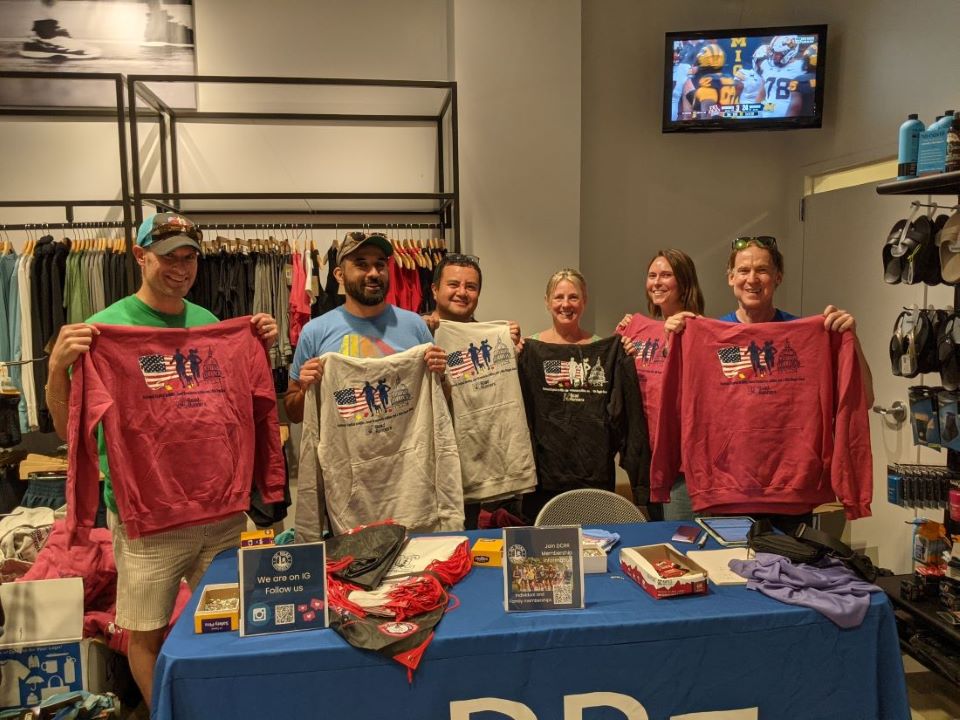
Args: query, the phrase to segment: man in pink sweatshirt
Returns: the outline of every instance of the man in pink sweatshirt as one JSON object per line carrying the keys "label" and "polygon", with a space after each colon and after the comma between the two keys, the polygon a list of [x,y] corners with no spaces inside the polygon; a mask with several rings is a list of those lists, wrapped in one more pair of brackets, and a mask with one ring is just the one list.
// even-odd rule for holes
{"label": "man in pink sweatshirt", "polygon": [[[154,668],[180,583],[180,574],[170,572],[171,567],[183,568],[182,576],[197,582],[212,558],[223,549],[239,544],[239,532],[247,526],[243,512],[211,525],[197,525],[132,540],[124,534],[110,479],[105,440],[100,432],[100,464],[104,479],[104,499],[110,514],[118,572],[117,624],[130,632],[128,655],[132,673],[145,700],[150,705]],[[196,279],[202,233],[189,219],[172,213],[160,213],[147,218],[139,227],[133,253],[142,275],[142,284],[135,294],[122,299],[82,323],[63,325],[50,354],[46,400],[57,434],[66,440],[71,382],[70,370],[81,355],[89,351],[99,330],[91,323],[169,328],[195,327],[218,322],[214,314],[184,299]],[[277,341],[277,322],[263,312],[250,318],[262,342],[269,348]],[[184,458],[184,472],[188,471],[191,458]]]}
{"label": "man in pink sweatshirt", "polygon": [[[728,281],[738,305],[737,309],[719,318],[721,321],[749,326],[758,323],[778,323],[798,320],[795,316],[775,307],[775,292],[783,280],[784,258],[773,236],[738,237],[732,242],[727,267]],[[812,520],[810,510],[818,504],[817,493],[801,490],[790,499],[769,489],[761,492],[758,484],[753,501],[744,497],[751,494],[743,487],[739,501],[725,491],[716,496],[705,492],[693,508],[701,513],[726,514],[748,513],[757,516],[765,509],[777,526],[788,532],[798,524]],[[845,385],[843,391],[857,395],[857,406],[870,407],[873,402],[872,376],[856,335],[856,319],[849,313],[830,304],[823,312],[823,329],[844,335],[844,343],[831,342],[832,349],[821,347],[819,353],[834,354],[834,360],[855,357],[855,368],[845,363],[846,370],[857,375],[857,388]],[[717,355],[713,359],[718,361],[727,360],[726,368],[732,371],[737,362],[743,362],[748,383],[761,376],[770,383],[774,379],[767,366],[782,365],[789,358],[779,357],[775,348],[762,342],[751,352],[750,338],[743,341],[742,358],[733,358],[734,339],[731,335],[724,359]],[[863,515],[864,492],[869,498],[869,490],[858,483],[847,484],[846,504],[849,518]],[[738,409],[748,413],[751,407],[770,407],[771,396],[765,393],[741,400]],[[709,459],[712,467],[729,459],[740,461],[746,459],[728,444]],[[681,450],[667,439],[674,449],[665,455],[666,446],[654,447],[654,463],[660,462],[660,472],[673,464],[663,464],[668,454]],[[688,320],[697,316],[685,311],[675,316],[672,332],[682,334]],[[685,471],[689,462],[697,462],[692,456],[694,439],[686,432],[683,450]],[[858,468],[861,476],[867,467],[862,454],[848,464]],[[799,485],[811,480],[816,473],[810,465],[801,474]],[[761,457],[765,451],[759,448],[762,444],[754,433],[752,457]],[[864,419],[859,412],[846,416],[855,418],[856,433],[861,433]],[[691,389],[675,374],[673,380],[689,397]],[[819,496],[826,497],[832,494],[828,483],[820,486]],[[804,438],[782,436],[782,442],[795,444]],[[730,466],[732,475],[744,476],[735,464]],[[752,434],[741,425],[739,434],[748,438]],[[666,420],[669,424],[677,420],[668,410]],[[702,454],[708,446],[701,442],[696,449]],[[767,479],[758,481],[766,487]],[[869,437],[865,440],[869,454]],[[829,452],[824,458],[830,464]],[[710,375],[700,375],[701,381]],[[794,429],[801,423],[793,423]]]}

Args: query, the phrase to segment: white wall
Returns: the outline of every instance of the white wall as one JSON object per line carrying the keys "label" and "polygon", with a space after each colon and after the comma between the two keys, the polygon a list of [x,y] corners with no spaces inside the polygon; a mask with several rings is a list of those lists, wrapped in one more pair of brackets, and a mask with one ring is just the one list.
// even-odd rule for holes
{"label": "white wall", "polygon": [[[695,260],[709,315],[719,315],[735,307],[724,273],[731,239],[739,234],[773,234],[782,238],[789,265],[794,239],[784,237],[785,217],[782,159],[786,137],[781,133],[661,134],[664,48],[665,31],[761,24],[762,20],[744,12],[744,3],[684,0],[668,3],[636,2],[632,0],[589,0],[583,4],[583,138],[581,243],[580,264],[591,286],[590,309],[597,334],[609,333],[625,312],[646,311],[644,280],[648,263],[658,249],[674,247],[684,250]],[[797,309],[790,294],[790,272],[780,294],[785,309]]]}
{"label": "white wall", "polygon": [[486,275],[478,315],[485,319],[506,318],[518,321],[526,335],[550,326],[543,302],[545,281],[557,269],[578,264],[580,215],[580,0],[453,0],[454,72],[459,91],[460,169],[464,250],[479,256]]}
{"label": "white wall", "polygon": [[[954,68],[943,51],[954,42],[951,29],[960,23],[960,4],[947,0],[927,0],[921,5],[924,17],[933,21],[923,23],[923,32],[917,32],[917,7],[890,0],[852,0],[842,3],[819,0],[812,5],[829,28],[824,128],[810,133],[796,133],[797,141],[787,148],[783,170],[786,179],[784,205],[795,205],[802,193],[804,176],[895,157],[898,127],[910,112],[917,112],[927,124],[946,109],[960,109],[960,97]],[[898,399],[907,404],[907,387],[917,384],[939,385],[938,374],[909,380],[891,375],[888,348],[892,324],[901,305],[932,303],[941,308],[952,303],[952,291],[948,287],[890,286],[882,281],[880,257],[881,246],[894,220],[908,215],[910,200],[927,198],[880,196],[866,188],[833,192],[838,198],[813,198],[814,224],[804,226],[795,215],[789,215],[790,235],[804,237],[805,258],[802,310],[805,314],[818,312],[826,301],[848,308],[858,319],[860,340],[873,372],[877,403],[888,406]],[[905,523],[916,514],[942,520],[943,511],[902,509],[886,502],[886,465],[891,462],[945,464],[945,454],[913,447],[908,423],[899,428],[871,414],[871,434],[874,458],[874,516],[851,524],[850,539],[856,547],[866,547],[885,565],[903,573],[910,569],[910,526]],[[840,280],[827,264],[843,267],[847,279]],[[957,198],[948,196],[939,201],[953,204]]]}
{"label": "white wall", "polygon": [[[198,74],[446,80],[449,62],[447,0],[325,0],[318,2],[279,0],[267,4],[257,0],[194,0]],[[181,125],[181,190],[185,192],[307,191],[432,192],[436,184],[433,126],[344,127],[261,124],[248,126]],[[0,197],[11,199],[120,197],[116,128],[111,122],[0,121],[0,156],[6,158],[0,176]],[[370,93],[341,94],[273,86],[239,88],[219,85],[201,87],[199,109],[238,110],[377,112],[382,109]],[[159,192],[159,160],[156,125],[143,123],[140,127],[144,188]],[[0,209],[0,223],[63,222],[63,209]],[[95,208],[77,211],[77,220],[119,219],[120,212]],[[25,236],[14,233],[15,244],[20,245]]]}
{"label": "white wall", "polygon": [[[711,316],[731,310],[734,302],[723,273],[730,238],[743,231],[770,231],[779,238],[787,259],[786,279],[777,296],[780,307],[805,314],[819,313],[828,301],[856,312],[864,347],[873,369],[878,401],[886,405],[905,396],[906,381],[892,382],[886,348],[893,319],[877,308],[889,308],[892,289],[881,281],[879,256],[883,238],[874,216],[890,217],[892,204],[900,203],[905,215],[911,198],[869,198],[872,191],[858,194],[859,204],[823,203],[815,233],[799,222],[804,176],[894,157],[898,127],[909,112],[919,112],[927,122],[947,108],[960,108],[956,69],[947,58],[960,17],[960,4],[949,0],[930,0],[918,6],[891,0],[812,0],[802,3],[779,0],[636,2],[629,0],[585,0],[583,7],[583,139],[581,264],[593,287],[591,302],[597,331],[606,332],[624,313],[644,308],[643,276],[648,259],[661,247],[680,247],[695,259]],[[820,23],[829,24],[824,128],[817,130],[749,134],[661,135],[660,129],[664,31]],[[884,466],[891,461],[944,463],[944,455],[919,455],[902,433],[882,425],[878,416],[870,415],[875,461],[874,518],[853,523],[848,534],[856,546],[869,548],[881,561],[903,572],[908,566],[908,527],[901,522],[914,514],[887,506]],[[930,302],[945,305],[944,292],[930,292]],[[849,213],[864,213],[862,232]],[[916,301],[923,302],[923,290],[915,289]],[[832,251],[829,242],[845,244]]]}

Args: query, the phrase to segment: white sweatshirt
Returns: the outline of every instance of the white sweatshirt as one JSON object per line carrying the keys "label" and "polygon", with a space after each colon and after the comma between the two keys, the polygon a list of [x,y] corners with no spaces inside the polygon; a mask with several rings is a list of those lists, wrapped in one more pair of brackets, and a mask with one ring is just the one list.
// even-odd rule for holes
{"label": "white sweatshirt", "polygon": [[534,491],[537,478],[517,368],[516,353],[506,321],[468,323],[441,321],[435,337],[436,343],[447,352],[447,377],[450,384],[454,423],[462,470],[464,499],[467,503],[492,500]]}
{"label": "white sweatshirt", "polygon": [[[438,377],[427,372],[423,357],[427,345],[422,345],[382,358],[355,358],[336,353],[325,353],[323,377],[319,387],[319,437],[316,445],[317,471],[311,500],[310,467],[300,468],[298,506],[306,494],[308,507],[297,513],[298,540],[310,538],[316,530],[301,526],[301,519],[322,518],[321,492],[333,533],[338,534],[354,527],[391,518],[414,532],[462,530],[464,522],[460,464],[452,423]],[[309,440],[306,424],[302,446]],[[309,395],[305,403],[316,402]]]}

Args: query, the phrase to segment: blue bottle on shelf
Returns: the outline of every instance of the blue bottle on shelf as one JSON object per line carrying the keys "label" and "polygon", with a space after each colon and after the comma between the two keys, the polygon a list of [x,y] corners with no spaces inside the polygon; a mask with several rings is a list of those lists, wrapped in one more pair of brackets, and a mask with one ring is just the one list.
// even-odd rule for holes
{"label": "blue bottle on shelf", "polygon": [[917,168],[919,135],[925,128],[924,123],[918,119],[918,114],[909,114],[907,120],[901,126],[899,132],[898,167],[898,180],[908,179],[916,176]]}
{"label": "blue bottle on shelf", "polygon": [[938,116],[937,120],[926,130],[943,129],[949,129],[953,121],[955,112],[954,110],[946,110],[943,116]]}

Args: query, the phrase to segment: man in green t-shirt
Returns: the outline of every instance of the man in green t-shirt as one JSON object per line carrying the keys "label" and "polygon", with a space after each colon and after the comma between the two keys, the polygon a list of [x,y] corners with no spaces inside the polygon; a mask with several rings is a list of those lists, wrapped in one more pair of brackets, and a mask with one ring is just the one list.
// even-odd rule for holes
{"label": "man in green t-shirt", "polygon": [[[147,704],[150,706],[154,668],[182,578],[194,588],[213,557],[223,549],[239,545],[239,533],[247,527],[244,513],[213,523],[176,529],[134,539],[128,538],[118,511],[109,472],[102,426],[98,430],[100,465],[104,478],[104,492],[118,573],[116,624],[129,632],[128,657],[132,673]],[[81,354],[88,351],[98,331],[92,323],[165,328],[195,327],[218,322],[214,314],[184,299],[196,279],[201,237],[199,229],[187,218],[171,213],[159,213],[148,218],[140,225],[133,253],[142,273],[142,284],[135,294],[120,300],[83,322],[63,326],[50,355],[46,400],[57,434],[66,439],[71,366]],[[278,340],[277,322],[263,312],[250,318],[264,344],[269,348]]]}

